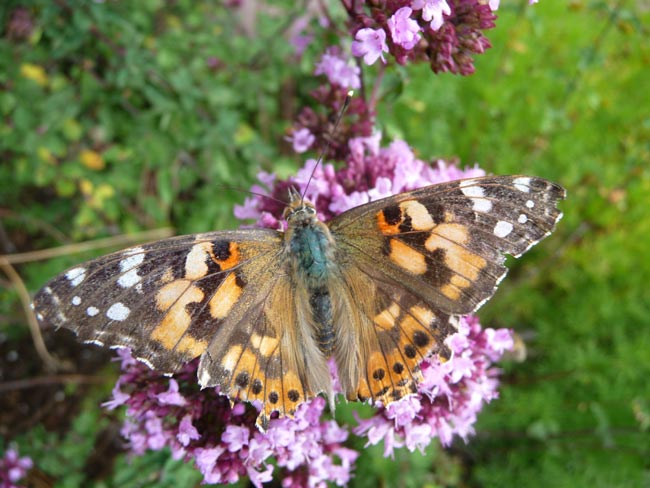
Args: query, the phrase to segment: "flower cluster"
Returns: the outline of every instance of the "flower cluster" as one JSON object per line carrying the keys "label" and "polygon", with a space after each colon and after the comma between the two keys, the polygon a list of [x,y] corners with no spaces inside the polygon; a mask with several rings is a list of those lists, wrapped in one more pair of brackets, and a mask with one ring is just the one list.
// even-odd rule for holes
{"label": "flower cluster", "polygon": [[294,418],[280,418],[272,419],[266,432],[262,433],[256,427],[255,422],[258,412],[254,406],[236,401],[232,403],[215,388],[199,389],[196,378],[197,361],[188,364],[171,378],[163,377],[132,358],[128,348],[118,350],[123,373],[113,391],[113,399],[104,405],[111,409],[124,404],[127,408],[127,418],[120,433],[129,441],[130,452],[137,455],[149,450],[170,449],[174,458],[193,461],[202,474],[206,483],[234,483],[242,476],[248,476],[253,484],[258,487],[272,479],[274,461],[286,486],[315,486],[328,481],[342,487],[348,483],[358,453],[343,446],[350,433],[332,420],[321,420],[326,401],[319,397],[298,407]]}
{"label": "flower cluster", "polygon": [[[369,65],[380,59],[386,64],[387,55],[391,55],[400,65],[409,62],[428,62],[435,73],[446,72],[468,75],[474,72],[473,56],[484,52],[491,45],[482,32],[494,27],[496,17],[492,10],[498,6],[497,0],[488,3],[484,0],[399,0],[387,2],[342,2],[349,18],[348,27],[352,38],[351,53]],[[301,109],[287,138],[292,144],[294,151],[299,154],[309,150],[316,152],[323,151],[326,160],[341,160],[347,157],[347,142],[352,139],[371,136],[375,122],[377,100],[377,86],[371,95],[364,84],[360,66],[354,63],[342,46],[331,46],[325,50],[316,65],[314,75],[325,77],[325,81],[310,93],[316,104]],[[335,128],[334,122],[350,89],[361,89],[362,96],[353,98],[344,117]],[[306,43],[294,41],[297,52],[302,53]],[[300,33],[307,26],[302,18],[298,25]],[[291,38],[307,39],[306,35],[294,33]]]}
{"label": "flower cluster", "polygon": [[428,62],[435,73],[450,72],[455,74],[468,75],[474,72],[473,55],[482,53],[491,45],[482,32],[494,27],[496,16],[492,11],[499,5],[481,0],[404,0],[384,3],[381,7],[364,8],[362,2],[355,2],[356,11],[351,6],[348,10],[354,35],[352,54],[363,59],[366,64],[373,64],[379,59],[386,63],[385,53],[390,53],[400,65],[409,62]]}
{"label": "flower cluster", "polygon": [[357,89],[361,87],[360,68],[344,55],[339,47],[330,47],[322,56],[316,66],[314,75],[326,77],[326,81],[310,93],[320,110],[309,106],[303,108],[296,118],[292,134],[288,137],[296,153],[302,153],[310,149],[317,151],[326,149],[325,158],[334,160],[343,159],[347,153],[347,141],[357,137],[368,136],[372,133],[375,117],[375,110],[361,97],[352,98],[346,112],[346,116],[335,129],[334,124],[335,115],[339,113],[351,89]]}
{"label": "flower cluster", "polygon": [[[270,228],[280,228],[283,224],[281,217],[284,206],[281,202],[286,201],[289,186],[295,187],[310,201],[315,205],[321,219],[327,220],[353,207],[381,198],[427,185],[463,178],[485,176],[484,171],[476,167],[462,170],[441,160],[432,166],[417,158],[406,142],[397,139],[385,148],[380,147],[381,134],[351,139],[347,146],[345,164],[337,171],[332,163],[316,167],[316,160],[308,160],[296,176],[284,181],[276,181],[273,175],[263,172],[257,177],[263,186],[256,185],[251,189],[256,195],[246,199],[244,206],[235,206],[235,216],[240,219],[255,219],[257,225]],[[273,198],[265,198],[258,195],[267,195]]]}
{"label": "flower cluster", "polygon": [[32,467],[33,465],[32,459],[26,456],[20,458],[18,451],[14,448],[10,448],[5,451],[3,456],[0,460],[0,488],[17,488],[21,485],[17,483],[23,478]]}

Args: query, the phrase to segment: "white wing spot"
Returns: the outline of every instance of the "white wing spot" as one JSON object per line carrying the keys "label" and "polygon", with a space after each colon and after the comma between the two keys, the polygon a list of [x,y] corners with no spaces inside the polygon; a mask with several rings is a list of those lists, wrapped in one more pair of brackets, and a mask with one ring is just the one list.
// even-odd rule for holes
{"label": "white wing spot", "polygon": [[528,219],[526,215],[524,214],[520,214],[518,218],[518,222],[522,224],[526,223]]}
{"label": "white wing spot", "polygon": [[129,250],[124,253],[127,257],[120,261],[119,265],[122,272],[125,272],[139,265],[143,262],[145,257],[145,253],[144,249],[140,248],[134,248]]}
{"label": "white wing spot", "polygon": [[109,319],[117,321],[124,321],[128,317],[130,313],[130,309],[120,302],[117,302],[110,307],[106,312],[106,315]]}
{"label": "white wing spot", "polygon": [[141,279],[137,272],[137,269],[131,269],[123,274],[117,281],[118,285],[123,288],[129,288],[133,286],[138,283]]}
{"label": "white wing spot", "polygon": [[43,321],[44,317],[41,313],[37,313],[36,316],[39,321]]}
{"label": "white wing spot", "polygon": [[482,187],[478,186],[467,186],[464,181],[463,183],[460,187],[463,194],[469,197],[484,197],[484,191]]}
{"label": "white wing spot", "polygon": [[211,383],[211,377],[208,368],[204,367],[199,369],[198,378],[199,384],[202,388]]}
{"label": "white wing spot", "polygon": [[489,200],[484,198],[485,193],[482,187],[478,186],[467,186],[467,182],[463,182],[460,186],[462,193],[469,198],[473,199],[473,210],[483,213],[488,213],[492,208],[492,202]]}
{"label": "white wing spot", "polygon": [[528,193],[530,192],[530,185],[531,179],[528,177],[521,177],[514,179],[513,183],[516,189],[517,188],[519,191],[523,192]]}
{"label": "white wing spot", "polygon": [[490,200],[486,199],[475,199],[473,202],[473,210],[478,211],[476,212],[486,213],[490,212],[492,208],[492,203]]}
{"label": "white wing spot", "polygon": [[95,307],[91,306],[86,309],[86,314],[91,317],[95,316],[99,313],[99,309]]}
{"label": "white wing spot", "polygon": [[141,279],[137,272],[137,267],[144,261],[145,255],[144,248],[139,247],[128,250],[124,253],[127,257],[120,261],[119,265],[120,267],[120,271],[123,273],[117,281],[118,285],[123,288],[129,288],[138,283]]}
{"label": "white wing spot", "polygon": [[194,280],[204,277],[208,272],[208,266],[205,262],[209,259],[209,254],[206,248],[211,245],[208,243],[196,243],[191,249],[186,257],[185,268],[185,279]]}
{"label": "white wing spot", "polygon": [[533,208],[535,205],[534,201],[530,200],[528,200],[525,205],[529,208]]}
{"label": "white wing spot", "polygon": [[71,300],[72,305],[73,305],[77,306],[81,304],[81,298],[78,296],[74,296]]}
{"label": "white wing spot", "polygon": [[65,276],[70,282],[73,287],[77,286],[85,279],[86,269],[82,267],[78,267],[72,269],[67,272]]}
{"label": "white wing spot", "polygon": [[498,237],[503,238],[509,235],[513,229],[513,225],[511,223],[504,221],[498,221],[494,229],[494,234]]}

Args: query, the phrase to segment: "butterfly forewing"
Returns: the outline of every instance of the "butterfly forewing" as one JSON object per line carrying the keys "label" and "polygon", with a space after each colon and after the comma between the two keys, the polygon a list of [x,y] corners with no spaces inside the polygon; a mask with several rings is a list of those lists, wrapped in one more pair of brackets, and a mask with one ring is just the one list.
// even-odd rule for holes
{"label": "butterfly forewing", "polygon": [[471,179],[439,184],[404,193],[352,209],[336,218],[329,225],[345,256],[353,256],[362,268],[375,267],[381,270],[385,281],[410,290],[435,309],[450,314],[466,314],[472,312],[493,295],[496,287],[507,271],[504,265],[505,254],[518,256],[551,232],[561,215],[556,206],[558,200],[564,197],[564,190],[559,186],[540,178],[517,176],[497,176]]}
{"label": "butterfly forewing", "polygon": [[202,354],[218,332],[223,319],[234,309],[249,277],[243,275],[242,267],[258,262],[267,267],[280,248],[281,236],[274,231],[256,230],[206,233],[163,240],[104,256],[66,271],[49,282],[35,297],[34,304],[37,317],[42,324],[71,329],[84,341],[115,347],[129,347],[135,356],[154,368],[167,373],[174,372],[184,363]]}

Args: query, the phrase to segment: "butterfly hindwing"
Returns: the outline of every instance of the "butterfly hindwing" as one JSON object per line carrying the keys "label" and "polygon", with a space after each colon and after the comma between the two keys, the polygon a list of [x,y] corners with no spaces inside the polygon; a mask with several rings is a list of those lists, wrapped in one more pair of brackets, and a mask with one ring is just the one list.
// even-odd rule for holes
{"label": "butterfly hindwing", "polygon": [[385,281],[377,268],[358,268],[352,265],[343,273],[340,289],[347,290],[357,306],[350,313],[338,320],[336,359],[341,387],[348,400],[379,401],[386,405],[407,395],[415,393],[421,380],[420,362],[434,353],[443,361],[449,359],[451,354],[444,341],[455,330],[450,321],[450,316],[434,309],[414,294]]}
{"label": "butterfly hindwing", "polygon": [[262,408],[257,424],[265,428],[273,410],[283,416],[293,416],[298,405],[320,392],[326,392],[331,399],[331,381],[326,359],[318,349],[316,342],[301,319],[296,292],[286,274],[278,274],[276,269],[264,269],[258,271],[257,279],[261,287],[245,291],[242,301],[246,306],[232,313],[214,338],[200,362],[198,374],[200,383],[204,386],[222,385],[220,390],[232,398],[261,402]]}

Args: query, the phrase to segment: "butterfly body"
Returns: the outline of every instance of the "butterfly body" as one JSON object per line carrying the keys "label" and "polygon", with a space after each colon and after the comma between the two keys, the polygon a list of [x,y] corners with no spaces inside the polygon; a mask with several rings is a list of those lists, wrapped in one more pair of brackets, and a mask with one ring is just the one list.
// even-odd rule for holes
{"label": "butterfly body", "polygon": [[494,176],[432,185],[353,208],[326,223],[319,220],[314,207],[294,192],[285,212],[287,232],[264,229],[214,232],[169,239],[115,253],[76,267],[51,280],[34,298],[35,310],[41,323],[73,329],[82,340],[102,345],[131,348],[135,356],[161,372],[172,373],[189,360],[199,356],[198,380],[202,387],[217,386],[230,397],[262,403],[258,422],[263,427],[274,411],[290,416],[301,403],[322,392],[333,402],[333,387],[327,359],[335,361],[342,392],[346,399],[390,403],[415,392],[421,379],[420,361],[434,353],[444,361],[451,354],[444,340],[454,332],[455,316],[472,312],[491,297],[505,273],[504,254],[520,255],[551,232],[561,215],[555,204],[565,196],[563,188],[540,178],[520,176]]}

